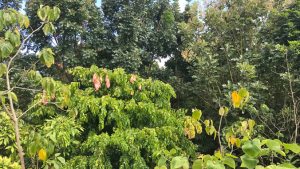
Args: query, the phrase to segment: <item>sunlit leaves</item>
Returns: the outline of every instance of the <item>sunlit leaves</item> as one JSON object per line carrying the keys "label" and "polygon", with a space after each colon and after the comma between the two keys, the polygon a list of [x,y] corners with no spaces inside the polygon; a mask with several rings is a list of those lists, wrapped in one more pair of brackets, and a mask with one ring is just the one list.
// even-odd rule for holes
{"label": "sunlit leaves", "polygon": [[41,6],[39,10],[38,8],[37,14],[39,18],[43,21],[47,20],[46,19],[46,17],[48,22],[55,21],[60,17],[60,9],[56,7],[55,7],[52,9],[51,10],[49,6]]}
{"label": "sunlit leaves", "polygon": [[54,20],[56,21],[60,16],[60,12],[61,12],[59,8],[57,7],[55,7],[53,8],[54,12]]}
{"label": "sunlit leaves", "polygon": [[8,92],[8,94],[7,92],[9,100],[11,97],[15,102],[19,102],[18,101],[16,94],[12,92]]}
{"label": "sunlit leaves", "polygon": [[261,144],[259,139],[253,139],[252,142],[249,140],[246,141],[242,147],[243,150],[248,156],[253,158],[257,156],[260,152],[261,148]]}
{"label": "sunlit leaves", "polygon": [[193,109],[193,114],[192,115],[195,120],[200,120],[202,114],[201,110],[196,110],[198,109],[194,110]]}
{"label": "sunlit leaves", "polygon": [[0,45],[1,55],[3,58],[7,58],[12,52],[13,50],[13,46],[8,42],[1,40],[0,41]]}
{"label": "sunlit leaves", "polygon": [[20,28],[23,28],[21,27],[25,26],[25,28],[29,28],[28,27],[30,23],[29,18],[28,20],[28,16],[20,14],[19,13],[17,20],[18,18],[18,23],[20,24]]}
{"label": "sunlit leaves", "polygon": [[0,66],[0,77],[3,77],[1,76],[7,72],[7,65],[5,63],[1,63]]}
{"label": "sunlit leaves", "polygon": [[53,55],[55,55],[50,48],[46,48],[39,52],[38,56],[40,60],[43,64],[46,64],[48,68],[53,64],[54,64],[54,59]]}

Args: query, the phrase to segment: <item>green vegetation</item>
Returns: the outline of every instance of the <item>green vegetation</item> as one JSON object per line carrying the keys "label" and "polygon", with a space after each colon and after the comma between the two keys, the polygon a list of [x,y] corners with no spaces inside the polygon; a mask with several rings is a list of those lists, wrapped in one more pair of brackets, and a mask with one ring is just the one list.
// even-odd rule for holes
{"label": "green vegetation", "polygon": [[[300,58],[299,24],[300,0],[220,0],[212,2],[197,2],[189,0],[183,12],[179,11],[179,0],[113,0],[105,0],[99,9],[94,0],[27,0],[25,8],[26,14],[20,14],[22,0],[10,1],[2,0],[0,6],[0,168],[9,168],[81,169],[98,168],[205,169],[245,168],[252,169],[283,169],[300,167],[299,127],[300,123],[299,109],[300,93],[299,73]],[[154,61],[169,58],[163,69]]]}

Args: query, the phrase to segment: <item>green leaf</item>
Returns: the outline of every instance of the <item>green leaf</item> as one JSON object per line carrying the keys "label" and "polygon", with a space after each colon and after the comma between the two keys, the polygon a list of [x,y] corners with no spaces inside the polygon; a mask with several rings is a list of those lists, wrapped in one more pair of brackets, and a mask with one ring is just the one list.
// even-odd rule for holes
{"label": "green leaf", "polygon": [[174,148],[170,150],[170,155],[176,154],[176,150]]}
{"label": "green leaf", "polygon": [[21,29],[24,24],[25,28],[28,28],[30,22],[28,18],[29,17],[21,14],[19,14],[18,17],[18,22],[20,25],[20,27]]}
{"label": "green leaf", "polygon": [[253,139],[252,142],[252,144],[250,140],[247,140],[242,147],[242,149],[247,155],[251,157],[255,157],[259,154],[261,149],[261,145],[260,140],[256,138],[257,139]]}
{"label": "green leaf", "polygon": [[18,12],[11,8],[9,8],[13,13],[18,14]]}
{"label": "green leaf", "polygon": [[269,148],[263,148],[265,149],[261,149],[261,151],[259,155],[260,156],[264,156],[269,154],[270,150]]}
{"label": "green leaf", "polygon": [[37,12],[38,17],[43,21],[45,21],[46,17],[47,17],[46,12],[47,11],[43,8],[40,8]]}
{"label": "green leaf", "polygon": [[207,169],[216,169],[215,165],[214,164],[210,159],[208,162],[207,160]]}
{"label": "green leaf", "polygon": [[49,24],[45,24],[43,28],[42,29],[45,35],[47,35],[49,31],[50,27],[49,28]]}
{"label": "green leaf", "polygon": [[255,124],[255,121],[250,119],[248,121],[250,131],[254,126]]}
{"label": "green leaf", "polygon": [[56,21],[60,16],[60,12],[61,12],[59,8],[55,7],[53,8],[54,12],[54,20]]}
{"label": "green leaf", "polygon": [[211,135],[209,134],[210,132],[210,128],[208,127],[206,127],[205,130],[208,135]]}
{"label": "green leaf", "polygon": [[20,45],[20,36],[18,32],[18,34],[14,33],[11,33],[9,38],[11,43],[13,47],[16,47]]}
{"label": "green leaf", "polygon": [[240,147],[241,143],[241,140],[238,138],[236,138],[236,146],[239,147]]}
{"label": "green leaf", "polygon": [[296,167],[291,164],[285,163],[283,164],[281,164],[276,167],[279,169],[283,169],[296,168]]}
{"label": "green leaf", "polygon": [[5,63],[1,63],[0,66],[0,77],[2,77],[2,75],[7,73],[7,65]]}
{"label": "green leaf", "polygon": [[166,165],[166,163],[167,157],[163,156],[162,155],[158,162],[158,167],[161,167],[162,165]]}
{"label": "green leaf", "polygon": [[3,19],[2,21],[0,18],[0,31],[2,31],[4,27]]}
{"label": "green leaf", "polygon": [[264,167],[260,165],[258,165],[254,168],[257,169],[264,169]]}
{"label": "green leaf", "polygon": [[164,165],[163,165],[159,168],[162,169],[166,169],[168,168]]}
{"label": "green leaf", "polygon": [[47,18],[48,22],[53,20],[54,18],[54,10],[52,9],[48,9],[47,12]]}
{"label": "green leaf", "polygon": [[258,159],[249,157],[246,153],[245,155],[241,156],[242,163],[249,169],[251,169],[255,168],[257,164],[259,161]]}
{"label": "green leaf", "polygon": [[7,92],[9,100],[11,98],[16,102],[18,102],[17,95],[16,97],[15,93],[11,92]]}
{"label": "green leaf", "polygon": [[245,98],[243,97],[247,96],[247,90],[245,88],[241,88],[238,93],[238,94],[241,98]]}
{"label": "green leaf", "polygon": [[273,151],[275,151],[281,154],[281,155],[284,154],[283,156],[285,156],[285,155],[281,150],[280,143],[274,140],[268,140],[266,144],[268,148],[269,148]]}
{"label": "green leaf", "polygon": [[195,120],[200,120],[202,114],[201,110],[194,110],[192,115]]}
{"label": "green leaf", "polygon": [[187,163],[185,162],[188,162],[188,159],[185,157],[179,156],[175,156],[177,157],[173,157],[170,163],[170,165],[171,169],[175,169],[183,166]]}
{"label": "green leaf", "polygon": [[239,158],[235,156],[227,153],[224,155],[234,158]]}
{"label": "green leaf", "polygon": [[12,21],[11,15],[9,13],[5,13],[3,14],[3,18],[4,20],[6,25],[9,25]]}
{"label": "green leaf", "polygon": [[62,157],[57,157],[57,158],[63,165],[65,163],[65,159]]}
{"label": "green leaf", "polygon": [[3,58],[7,58],[12,52],[13,51],[13,47],[10,43],[6,42],[4,42],[0,44],[0,46],[1,54]]}
{"label": "green leaf", "polygon": [[283,143],[284,148],[290,150],[295,153],[299,153],[300,151],[300,147],[295,143],[291,144],[287,144]]}
{"label": "green leaf", "polygon": [[59,169],[59,165],[55,162],[52,164],[54,164],[54,168],[57,169]]}
{"label": "green leaf", "polygon": [[229,166],[230,166],[230,167],[235,169],[235,162],[233,158],[226,156],[225,158],[224,156],[223,163],[225,164]]}
{"label": "green leaf", "polygon": [[203,167],[203,161],[199,159],[195,160],[192,166],[192,169],[202,169]]}
{"label": "green leaf", "polygon": [[216,161],[215,164],[216,169],[225,169],[225,167],[223,163],[219,161]]}
{"label": "green leaf", "polygon": [[169,155],[170,154],[168,150],[164,150],[165,155]]}
{"label": "green leaf", "polygon": [[205,126],[209,126],[210,122],[209,120],[205,120],[204,122]]}
{"label": "green leaf", "polygon": [[267,143],[268,139],[266,139],[262,141],[261,146],[262,146]]}
{"label": "green leaf", "polygon": [[18,22],[17,21],[16,14],[14,13],[10,13],[11,17],[11,24],[14,25]]}
{"label": "green leaf", "polygon": [[4,96],[0,96],[0,98],[3,106],[4,104],[5,106],[5,97]]}
{"label": "green leaf", "polygon": [[5,40],[9,40],[10,38],[11,32],[12,34],[11,30],[9,30],[5,32]]}

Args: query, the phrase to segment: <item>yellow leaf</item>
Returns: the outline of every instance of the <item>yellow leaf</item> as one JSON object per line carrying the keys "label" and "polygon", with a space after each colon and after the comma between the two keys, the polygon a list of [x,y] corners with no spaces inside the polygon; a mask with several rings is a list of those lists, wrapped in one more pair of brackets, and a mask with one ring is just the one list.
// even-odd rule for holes
{"label": "yellow leaf", "polygon": [[230,143],[233,145],[235,142],[235,138],[233,136],[230,140]]}
{"label": "yellow leaf", "polygon": [[237,91],[234,91],[232,94],[232,98],[235,103],[239,103],[241,99],[242,98],[238,95]]}
{"label": "yellow leaf", "polygon": [[45,150],[43,149],[41,149],[38,154],[39,158],[44,161],[46,160],[47,156],[47,154]]}

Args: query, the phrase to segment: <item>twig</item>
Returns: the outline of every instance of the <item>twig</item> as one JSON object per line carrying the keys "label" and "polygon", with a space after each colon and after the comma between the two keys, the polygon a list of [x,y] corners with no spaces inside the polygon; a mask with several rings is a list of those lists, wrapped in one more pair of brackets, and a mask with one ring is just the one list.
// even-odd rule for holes
{"label": "twig", "polygon": [[24,45],[27,40],[28,40],[31,35],[32,35],[37,31],[42,28],[45,23],[46,22],[42,22],[41,26],[35,30],[29,35],[24,39],[21,45],[16,53],[10,60],[7,67],[8,70],[13,60],[19,53],[21,49]]}
{"label": "twig", "polygon": [[30,110],[38,104],[42,102],[40,101],[36,103],[22,114],[16,119],[19,119],[21,117]]}
{"label": "twig", "polygon": [[38,64],[36,63],[40,61],[36,61],[29,69],[22,74],[22,75],[18,80],[14,86],[15,87],[11,87],[13,88],[9,91],[12,91],[23,77],[35,64]]}
{"label": "twig", "polygon": [[291,75],[290,73],[288,60],[287,55],[287,51],[286,49],[285,60],[286,58],[286,63],[287,67],[288,75],[290,90],[292,97],[294,113],[295,129],[295,136],[294,140],[295,144],[297,140],[298,129],[297,114],[297,103],[295,101],[294,94],[292,86],[292,82]]}
{"label": "twig", "polygon": [[43,91],[41,90],[33,89],[25,88],[17,87],[15,87],[13,88],[26,90],[37,91]]}
{"label": "twig", "polygon": [[3,105],[4,108],[8,116],[14,121],[16,120],[12,117],[12,116],[9,111],[5,105]]}

